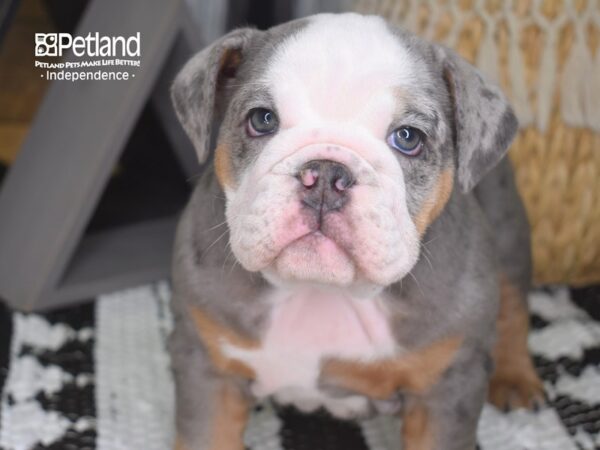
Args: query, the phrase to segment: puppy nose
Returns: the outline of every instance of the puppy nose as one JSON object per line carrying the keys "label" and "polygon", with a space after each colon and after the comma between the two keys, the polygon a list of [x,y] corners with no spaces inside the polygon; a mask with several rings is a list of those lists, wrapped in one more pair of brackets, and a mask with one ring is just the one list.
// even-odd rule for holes
{"label": "puppy nose", "polygon": [[349,169],[344,165],[340,163],[328,160],[313,160],[304,164],[299,171],[298,177],[304,188],[301,193],[301,198],[302,202],[311,208],[323,214],[327,212],[341,209],[349,199],[348,190],[351,188],[355,181]]}

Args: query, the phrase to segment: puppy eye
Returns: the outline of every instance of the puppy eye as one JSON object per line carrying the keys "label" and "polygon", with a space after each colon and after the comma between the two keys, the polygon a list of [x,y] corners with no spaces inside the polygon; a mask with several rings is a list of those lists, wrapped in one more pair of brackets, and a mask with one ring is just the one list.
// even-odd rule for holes
{"label": "puppy eye", "polygon": [[247,122],[247,129],[249,136],[256,137],[272,133],[278,128],[278,120],[274,112],[265,108],[254,108],[249,111]]}
{"label": "puppy eye", "polygon": [[404,154],[408,156],[416,156],[421,152],[423,145],[423,133],[419,130],[413,127],[403,126],[395,130],[388,136],[387,141],[388,145]]}

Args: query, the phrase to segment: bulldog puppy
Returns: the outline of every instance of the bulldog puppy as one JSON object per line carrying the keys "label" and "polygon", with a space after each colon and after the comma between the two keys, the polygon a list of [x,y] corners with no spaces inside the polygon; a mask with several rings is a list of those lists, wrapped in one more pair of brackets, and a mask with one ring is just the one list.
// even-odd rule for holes
{"label": "bulldog puppy", "polygon": [[194,143],[200,162],[211,161],[183,214],[177,232],[173,274],[175,328],[169,343],[176,382],[178,448],[190,450],[241,450],[248,409],[265,397],[309,412],[322,407],[339,418],[356,418],[375,413],[402,414],[403,450],[474,449],[477,421],[487,395],[499,407],[530,406],[543,392],[526,347],[528,324],[526,297],[531,273],[528,223],[505,154],[518,125],[503,93],[451,50],[424,41],[373,16],[325,14],[284,24],[263,32],[247,28],[234,30],[192,58],[177,76],[171,94],[180,121]]}

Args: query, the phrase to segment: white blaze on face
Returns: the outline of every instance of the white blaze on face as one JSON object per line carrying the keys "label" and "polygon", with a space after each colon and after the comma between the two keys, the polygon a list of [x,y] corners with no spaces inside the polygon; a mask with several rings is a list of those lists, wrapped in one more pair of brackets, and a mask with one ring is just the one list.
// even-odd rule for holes
{"label": "white blaze on face", "polygon": [[[351,14],[315,16],[308,26],[279,45],[264,75],[264,83],[270,87],[280,124],[279,129],[243,175],[236,190],[227,192],[227,216],[231,231],[231,248],[241,264],[250,271],[264,270],[271,279],[318,282],[348,286],[357,282],[385,286],[403,277],[417,261],[419,248],[418,233],[408,213],[403,173],[397,158],[385,142],[394,112],[401,108],[402,90],[414,83],[418,76],[420,62],[413,60],[397,38],[393,36],[382,19]],[[302,164],[315,159],[328,159],[346,164],[357,181],[350,191],[350,200],[341,211],[325,214],[319,232],[315,233],[315,221],[300,201],[300,185],[296,176]]]}
{"label": "white blaze on face", "polygon": [[394,88],[410,84],[415,78],[414,63],[400,42],[388,29],[384,20],[378,17],[354,14],[332,15],[325,14],[315,17],[307,28],[283,43],[273,57],[272,64],[265,76],[266,84],[272,88],[283,129],[311,122],[321,125],[325,120],[359,124],[370,129],[372,133],[381,138],[385,135],[392,113],[397,107],[398,99],[394,92]]}

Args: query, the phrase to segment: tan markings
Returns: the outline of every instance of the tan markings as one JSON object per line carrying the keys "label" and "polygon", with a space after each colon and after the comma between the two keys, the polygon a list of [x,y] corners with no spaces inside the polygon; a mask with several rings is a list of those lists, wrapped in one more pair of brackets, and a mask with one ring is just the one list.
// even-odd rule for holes
{"label": "tan markings", "polygon": [[431,194],[425,201],[424,204],[418,214],[416,215],[415,224],[420,235],[423,235],[431,223],[439,216],[450,197],[453,188],[454,180],[454,169],[445,169],[438,178]]}
{"label": "tan markings", "polygon": [[[238,387],[227,381],[223,381],[214,392],[215,407],[210,425],[209,434],[202,443],[202,449],[209,443],[208,450],[244,450],[243,437],[244,432],[248,419],[249,401],[242,393]],[[174,450],[191,450],[191,448],[184,444],[184,439],[178,435],[175,443]]]}
{"label": "tan markings", "polygon": [[335,358],[326,360],[322,365],[321,378],[324,383],[346,389],[377,399],[386,399],[392,396],[396,391],[403,390],[413,393],[424,393],[434,385],[449,366],[463,339],[456,337],[439,341],[420,350],[393,358],[388,358],[370,362],[363,362],[352,360],[344,360]]}
{"label": "tan markings", "polygon": [[[220,59],[219,64],[219,76],[217,80],[217,89],[223,89],[226,83],[235,77],[238,68],[242,61],[242,54],[241,49],[233,48],[225,50]],[[215,157],[214,162],[217,179],[222,188],[233,185],[233,176],[231,162],[231,155],[229,147],[223,144],[217,144],[215,151]]]}
{"label": "tan markings", "polygon": [[224,188],[233,186],[233,176],[231,162],[231,156],[230,152],[229,147],[223,144],[218,144],[215,150],[215,160],[214,158],[215,171],[219,184]]}
{"label": "tan markings", "polygon": [[403,415],[402,428],[402,450],[430,450],[434,448],[435,436],[433,421],[425,405],[417,399],[413,399],[405,408]]}
{"label": "tan markings", "polygon": [[497,341],[494,349],[495,371],[490,381],[488,400],[499,408],[512,407],[534,407],[536,402],[543,402],[543,385],[534,368],[527,346],[529,323],[528,313],[523,295],[505,276],[501,275],[500,280],[500,309],[497,321]]}
{"label": "tan markings", "polygon": [[233,48],[229,48],[224,51],[221,57],[219,63],[219,76],[217,88],[221,88],[223,83],[226,79],[230,79],[235,77],[237,70],[240,65],[242,61],[242,53],[241,49]]}
{"label": "tan markings", "polygon": [[186,446],[183,444],[182,439],[178,436],[177,436],[174,448],[174,450],[188,450]]}
{"label": "tan markings", "polygon": [[213,423],[211,442],[210,450],[244,450],[243,435],[248,419],[248,412],[249,408],[248,401],[236,386],[225,382],[220,388],[218,394],[216,412]]}
{"label": "tan markings", "polygon": [[238,334],[209,317],[205,312],[198,308],[192,307],[190,311],[195,324],[201,339],[206,347],[210,358],[216,369],[223,374],[241,376],[245,378],[251,379],[255,378],[254,370],[241,361],[231,358],[225,355],[222,350],[222,345],[226,343],[238,348],[250,350],[259,348],[259,343]]}

